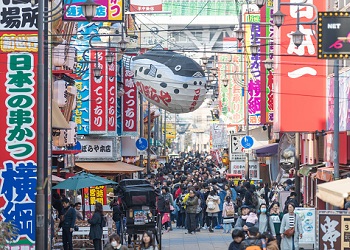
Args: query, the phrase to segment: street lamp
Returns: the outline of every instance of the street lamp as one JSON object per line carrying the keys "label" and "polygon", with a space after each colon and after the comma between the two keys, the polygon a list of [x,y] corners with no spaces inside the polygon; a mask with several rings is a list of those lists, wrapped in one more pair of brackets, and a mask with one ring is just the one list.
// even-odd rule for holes
{"label": "street lamp", "polygon": [[88,22],[91,22],[92,20],[96,15],[96,11],[98,6],[100,6],[100,5],[96,3],[92,0],[87,0],[86,2],[80,5],[82,8],[83,14]]}
{"label": "street lamp", "polygon": [[278,28],[283,25],[284,21],[284,19],[286,15],[279,10],[277,12],[272,15],[274,25],[278,27]]}
{"label": "street lamp", "polygon": [[[46,186],[47,180],[47,176],[46,169],[49,167],[48,164],[49,155],[47,146],[49,142],[48,135],[49,128],[48,125],[48,119],[51,119],[51,115],[49,112],[49,106],[48,93],[48,88],[44,70],[49,67],[45,64],[45,56],[46,58],[45,49],[46,45],[44,44],[45,36],[45,29],[44,24],[47,23],[52,22],[51,18],[57,21],[58,17],[56,16],[43,15],[51,12],[45,12],[46,5],[44,0],[37,0],[37,18],[38,38],[37,42],[38,46],[37,81],[37,96],[36,100],[37,104],[37,146],[36,150],[37,154],[37,162],[36,203],[35,207],[36,211],[35,217],[36,227],[35,236],[36,240],[35,244],[36,249],[47,249],[47,237],[44,237],[48,231],[48,218],[45,214],[47,206],[45,204],[48,199],[45,196],[45,191],[48,187]],[[96,15],[96,4],[91,0],[87,0],[84,6],[86,11],[87,19]],[[70,8],[68,7],[65,11],[66,11]],[[65,15],[63,11],[62,16]]]}
{"label": "street lamp", "polygon": [[272,71],[274,61],[271,59],[269,58],[263,61],[263,62],[265,66],[266,70],[270,71],[271,69]]}

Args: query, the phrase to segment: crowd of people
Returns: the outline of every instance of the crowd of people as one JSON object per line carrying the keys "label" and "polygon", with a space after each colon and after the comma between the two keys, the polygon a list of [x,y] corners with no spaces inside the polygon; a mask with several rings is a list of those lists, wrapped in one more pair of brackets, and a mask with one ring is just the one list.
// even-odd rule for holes
{"label": "crowd of people", "polygon": [[[152,184],[158,194],[157,203],[157,210],[162,216],[163,233],[170,233],[173,228],[186,230],[186,234],[192,235],[205,230],[211,233],[217,230],[227,234],[231,234],[233,240],[229,247],[229,250],[245,249],[249,246],[256,246],[261,248],[274,250],[278,249],[289,250],[299,249],[299,239],[302,238],[303,231],[300,218],[293,210],[299,206],[294,186],[292,180],[288,180],[283,183],[274,183],[270,185],[266,183],[254,183],[248,180],[241,180],[237,182],[226,178],[226,172],[219,165],[214,163],[205,153],[201,154],[197,153],[182,153],[179,158],[173,159],[158,168],[156,172],[144,177]],[[100,225],[104,214],[102,204],[96,204],[94,213],[88,221],[91,225],[90,238],[93,242],[95,249],[126,249],[120,243],[120,225],[123,212],[121,201],[111,196],[110,204],[117,233],[111,235],[109,243],[103,247],[101,243],[102,233]],[[74,228],[74,221],[82,218],[79,209],[81,201],[76,202],[73,209],[69,205],[69,200],[66,198],[62,200],[63,207],[57,202],[53,201],[53,206],[60,211],[60,215],[65,217],[61,226],[63,231],[62,235],[64,249],[72,250],[72,232]],[[142,249],[156,249],[152,232],[146,231],[142,237]],[[290,191],[290,195],[282,206],[279,202],[279,193],[285,190]]]}
{"label": "crowd of people", "polygon": [[[198,152],[192,155],[184,153],[159,168],[157,173],[146,177],[159,192],[158,209],[163,216],[162,222],[166,233],[172,230],[172,224],[178,228],[186,228],[186,234],[194,234],[206,230],[211,233],[217,230],[221,230],[225,233],[232,234],[233,241],[228,250],[243,249],[250,245],[257,245],[264,249],[277,249],[290,250],[299,249],[298,244],[303,232],[300,218],[293,210],[299,206],[293,182],[290,178],[283,183],[272,183],[272,185],[243,180],[236,183],[226,177],[226,173],[207,156]],[[279,192],[290,191],[290,195],[282,206],[279,202]]]}

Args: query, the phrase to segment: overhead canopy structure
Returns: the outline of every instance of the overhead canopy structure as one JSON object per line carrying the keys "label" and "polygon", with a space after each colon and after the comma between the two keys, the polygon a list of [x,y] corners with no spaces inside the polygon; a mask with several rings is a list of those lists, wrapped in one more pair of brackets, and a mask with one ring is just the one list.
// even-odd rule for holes
{"label": "overhead canopy structure", "polygon": [[101,186],[113,184],[117,184],[117,183],[113,181],[99,176],[84,172],[81,172],[61,182],[52,188],[53,189],[63,189],[76,190],[88,187],[99,186]]}
{"label": "overhead canopy structure", "polygon": [[77,166],[83,169],[87,172],[97,174],[126,174],[138,172],[144,170],[144,168],[118,161],[119,162],[76,162]]}
{"label": "overhead canopy structure", "polygon": [[269,157],[277,154],[278,152],[278,143],[274,143],[270,144],[254,148],[253,149],[255,154],[259,157]]}
{"label": "overhead canopy structure", "polygon": [[316,196],[317,194],[317,197],[326,202],[338,207],[343,208],[344,206],[344,199],[348,198],[350,194],[350,178],[345,178],[347,179],[343,179],[324,183],[317,185],[318,190]]}

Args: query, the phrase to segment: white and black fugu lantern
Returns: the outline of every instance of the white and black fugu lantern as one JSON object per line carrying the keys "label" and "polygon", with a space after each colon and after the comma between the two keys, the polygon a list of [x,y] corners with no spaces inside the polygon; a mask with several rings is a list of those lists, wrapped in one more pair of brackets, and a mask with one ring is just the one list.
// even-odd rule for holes
{"label": "white and black fugu lantern", "polygon": [[206,91],[206,80],[204,72],[199,64],[192,59],[177,53],[171,51],[161,50],[151,50],[143,54],[132,58],[131,65],[131,69],[134,73],[134,80],[139,92],[143,94],[146,99],[155,105],[163,109],[172,113],[187,113],[196,110],[204,102]]}

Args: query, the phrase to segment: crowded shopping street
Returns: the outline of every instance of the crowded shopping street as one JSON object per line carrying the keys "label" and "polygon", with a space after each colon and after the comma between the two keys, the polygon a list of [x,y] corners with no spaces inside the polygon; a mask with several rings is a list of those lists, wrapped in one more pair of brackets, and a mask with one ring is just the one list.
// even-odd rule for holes
{"label": "crowded shopping street", "polygon": [[2,88],[0,106],[2,113],[0,168],[0,249],[9,250],[211,250],[350,250],[350,32],[350,0],[107,0],[5,0],[0,11],[0,56]]}

